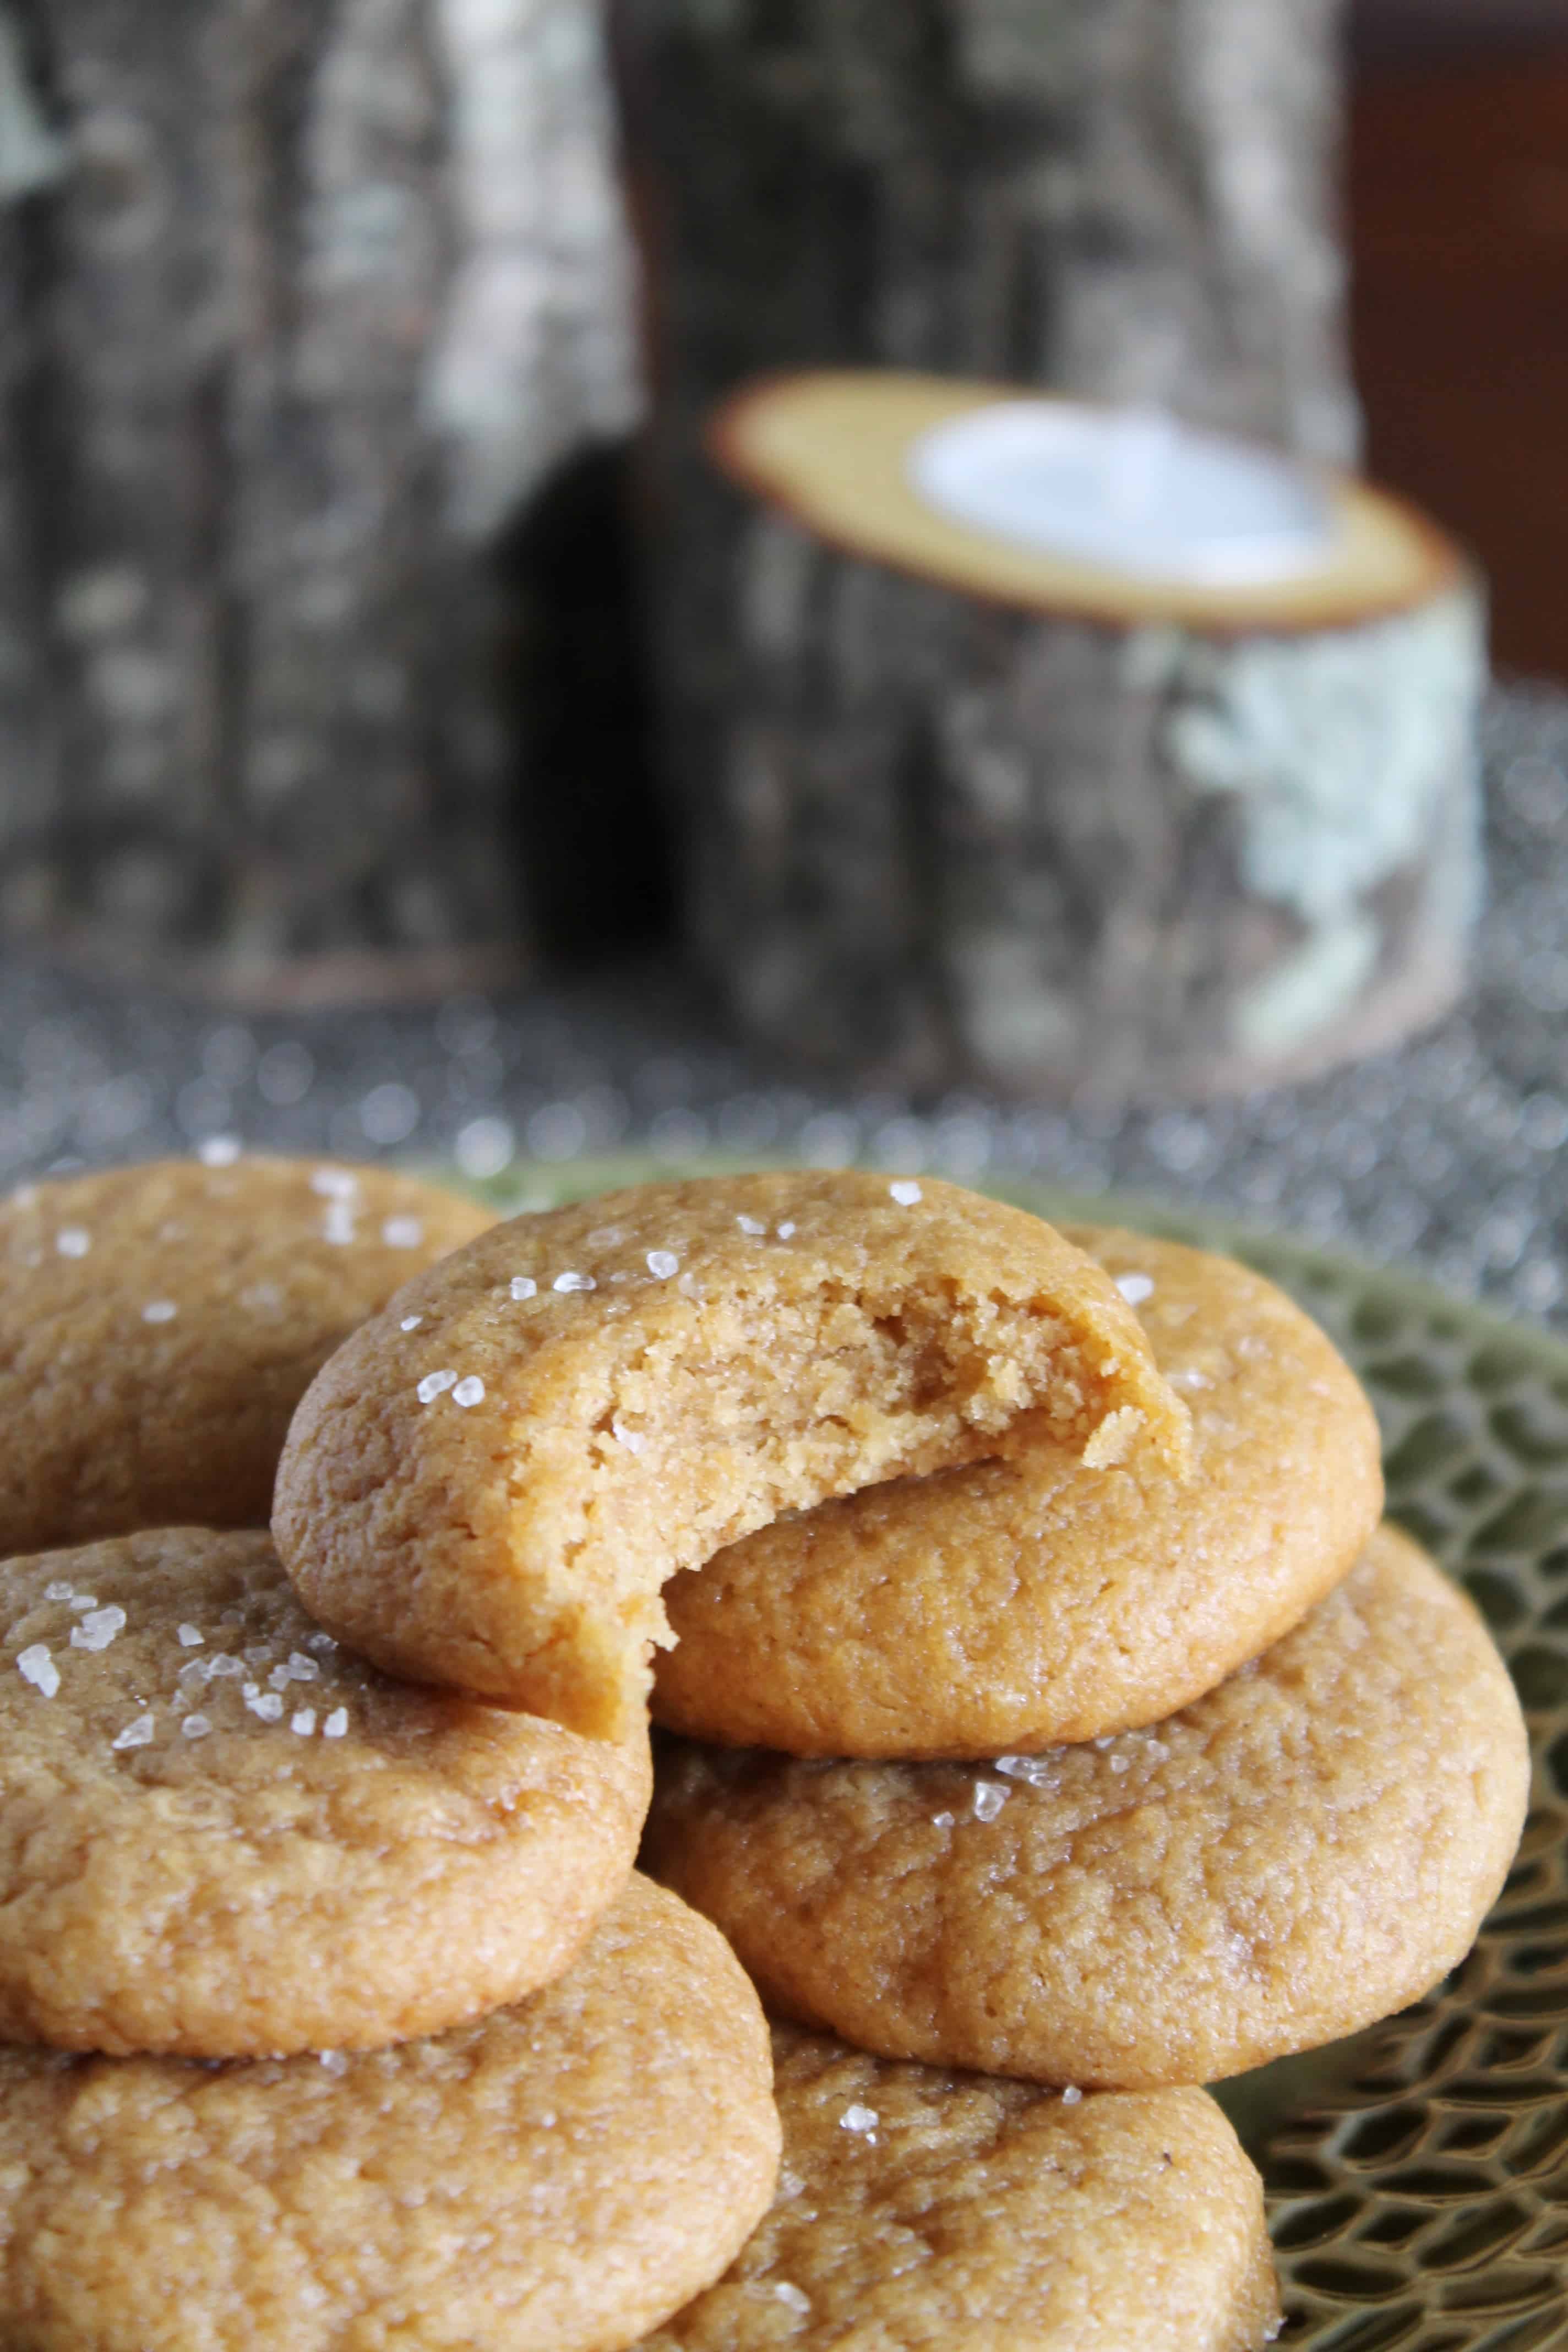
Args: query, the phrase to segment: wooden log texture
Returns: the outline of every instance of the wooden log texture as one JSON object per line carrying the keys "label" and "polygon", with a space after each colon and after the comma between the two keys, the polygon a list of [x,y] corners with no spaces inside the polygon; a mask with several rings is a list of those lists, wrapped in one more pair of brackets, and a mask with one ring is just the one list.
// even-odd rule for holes
{"label": "wooden log texture", "polygon": [[1383,1045],[1443,1009],[1456,992],[1479,879],[1474,712],[1483,671],[1480,600],[1462,581],[1405,613],[1304,636],[1211,635],[1152,623],[1131,629],[1011,612],[830,551],[785,514],[761,510],[742,534],[733,695],[701,835],[706,864],[695,878],[705,953],[747,1028],[785,1052],[919,1087],[967,1079],[1021,1093],[1197,1096],[1293,1078]]}
{"label": "wooden log texture", "polygon": [[[26,906],[45,939],[108,961],[167,969],[230,993],[326,993],[484,974],[515,963],[523,944],[511,804],[518,786],[495,677],[498,617],[490,553],[500,530],[554,464],[596,436],[625,431],[637,408],[628,254],[617,201],[598,16],[588,0],[26,0],[28,62],[64,151],[57,184],[9,212],[0,336],[9,350],[19,276],[32,290],[37,353],[0,422],[0,488],[20,480],[47,520],[13,589],[45,661],[58,755],[34,757],[0,808],[0,858],[34,877]],[[0,726],[21,725],[13,688]]]}
{"label": "wooden log texture", "polygon": [[[622,0],[616,54],[646,236],[655,351],[650,535],[668,767],[684,811],[689,936],[744,1025],[781,1047],[921,1085],[967,1076],[1017,1088],[1205,1091],[1291,1074],[1384,1042],[1452,994],[1476,874],[1471,717],[1479,660],[1475,591],[1452,583],[1426,607],[1296,640],[1009,613],[834,548],[725,480],[703,447],[715,408],[740,384],[814,366],[872,365],[1006,380],[1099,400],[1143,404],[1315,460],[1349,461],[1358,428],[1345,355],[1335,196],[1339,117],[1338,0]],[[1366,803],[1396,746],[1384,822]]]}

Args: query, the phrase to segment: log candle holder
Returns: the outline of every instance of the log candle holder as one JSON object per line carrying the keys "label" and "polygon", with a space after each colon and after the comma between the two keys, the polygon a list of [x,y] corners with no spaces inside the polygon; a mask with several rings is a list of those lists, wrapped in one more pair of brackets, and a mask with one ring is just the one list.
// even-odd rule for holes
{"label": "log candle holder", "polygon": [[1290,1079],[1387,1043],[1438,1013],[1455,994],[1479,882],[1473,718],[1484,670],[1480,593],[1455,547],[1410,507],[1357,482],[1143,414],[1015,395],[996,386],[891,371],[822,371],[753,382],[716,411],[706,446],[728,484],[726,637],[681,675],[693,937],[742,1025],[771,1045],[916,1087],[967,1079],[1014,1091],[1199,1095]]}

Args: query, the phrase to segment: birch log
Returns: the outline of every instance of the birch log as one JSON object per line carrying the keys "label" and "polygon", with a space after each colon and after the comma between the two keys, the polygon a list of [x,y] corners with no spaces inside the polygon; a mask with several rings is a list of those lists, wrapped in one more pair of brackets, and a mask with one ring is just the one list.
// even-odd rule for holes
{"label": "birch log", "polygon": [[35,651],[0,679],[0,729],[14,737],[41,678],[53,739],[16,761],[0,803],[5,921],[58,948],[240,996],[332,995],[482,979],[514,966],[527,948],[515,842],[516,752],[501,722],[493,547],[551,468],[597,437],[624,433],[637,412],[630,263],[618,200],[598,12],[585,0],[6,0],[33,98],[59,153],[54,184],[6,211],[0,341],[9,355],[26,287],[34,308],[26,398],[8,397],[0,424],[0,499],[21,481],[42,524],[0,593]]}
{"label": "birch log", "polygon": [[[619,52],[632,153],[644,193],[656,340],[652,544],[668,767],[685,803],[689,936],[742,1024],[777,1046],[921,1086],[973,1077],[1016,1088],[1203,1091],[1298,1072],[1394,1035],[1451,995],[1476,878],[1470,719],[1478,684],[1478,604],[1449,553],[1404,599],[1354,598],[1333,629],[1271,636],[1267,599],[1250,628],[1245,604],[1215,630],[1168,625],[1147,602],[1090,614],[896,558],[710,457],[713,425],[741,388],[826,368],[984,379],[1163,412],[1313,462],[1342,467],[1356,446],[1334,209],[1339,105],[1336,0],[622,0]],[[1310,839],[1283,876],[1268,850],[1289,804]],[[1368,786],[1394,746],[1386,822]]]}

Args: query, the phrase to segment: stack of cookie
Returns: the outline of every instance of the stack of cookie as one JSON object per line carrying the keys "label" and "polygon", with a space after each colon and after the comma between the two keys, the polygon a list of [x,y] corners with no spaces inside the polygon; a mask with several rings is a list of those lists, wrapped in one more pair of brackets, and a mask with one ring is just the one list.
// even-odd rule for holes
{"label": "stack of cookie", "polygon": [[1378,1432],[1357,1381],[1319,1329],[1272,1286],[1229,1259],[1125,1233],[1084,1229],[1074,1237],[1133,1302],[1162,1371],[1193,1414],[1193,1474],[1184,1483],[1147,1456],[1097,1474],[1058,1445],[849,1496],[736,1545],[668,1594],[679,1646],[660,1662],[655,1716],[687,1737],[665,1751],[645,1848],[649,1868],[721,1925],[773,2008],[882,2054],[1083,2086],[1142,2087],[1207,2082],[1357,2030],[1422,1995],[1467,1951],[1511,1860],[1524,1813],[1527,1771],[1523,1723],[1506,1672],[1474,1609],[1381,1513]]}
{"label": "stack of cookie", "polygon": [[[644,1865],[721,1926],[774,2013],[877,2054],[867,2116],[923,2068],[963,2068],[1061,2087],[1062,2098],[1200,2084],[1356,2030],[1415,2000],[1462,1957],[1501,1885],[1525,1815],[1529,1757],[1509,1676],[1470,1603],[1381,1514],[1378,1433],[1360,1386],[1321,1333],[1273,1286],[1228,1259],[1121,1232],[1071,1233],[1138,1312],[1161,1371],[1192,1411],[1192,1473],[1184,1482],[1146,1454],[1098,1472],[1058,1444],[853,1495],[752,1535],[667,1591],[678,1646],[659,1661],[653,1712],[673,1733],[660,1742]],[[1230,2327],[1184,2313],[1168,2338],[1146,2312],[1105,2342],[1255,2345],[1258,2316],[1232,2305]],[[1069,2322],[1057,2333],[975,2334],[975,2345],[1101,2342]],[[659,2340],[696,2352],[738,2339],[704,2318]],[[895,2294],[887,2342],[968,2341],[915,2326]],[[832,2315],[847,2326],[854,2306],[830,2274],[823,2285]],[[1080,2116],[1122,2102],[1082,2097]]]}
{"label": "stack of cookie", "polygon": [[[0,1209],[0,1392],[13,1442],[0,1574],[15,1672],[0,1687],[6,1899],[0,1937],[0,2331],[34,2352],[389,2352],[394,2345],[527,2352],[921,2346],[1005,2352],[1248,2352],[1275,2312],[1258,2183],[1203,2081],[1360,2023],[1420,1991],[1462,1950],[1500,1880],[1522,1815],[1523,1734],[1504,1673],[1468,1609],[1379,1515],[1375,1433],[1354,1382],[1318,1333],[1269,1286],[1217,1260],[1121,1235],[1076,1234],[931,1181],[795,1173],[650,1188],[502,1225],[400,1179],[250,1162],[74,1181]],[[673,1727],[645,1853],[669,1893],[631,1872],[650,1784],[646,1703],[658,1644],[657,1712]],[[719,1935],[676,1895],[719,1921],[775,2013],[776,2113],[758,1999]]]}
{"label": "stack of cookie", "polygon": [[300,1606],[262,1528],[289,1413],[318,1368],[409,1274],[494,1222],[468,1202],[375,1171],[254,1163],[144,1169],[38,1188],[0,1209],[0,1386],[10,1444],[0,1584],[12,1672],[0,1681],[0,2340],[37,2352],[368,2352],[387,2346],[589,2348],[627,2343],[721,2272],[773,2196],[780,2142],[766,2032],[756,1995],[713,1928],[632,1869],[651,1781],[646,1729],[599,1742],[534,1717],[390,1680],[343,1648]]}
{"label": "stack of cookie", "polygon": [[[660,1587],[744,1534],[802,1527],[825,1495],[1049,1446],[1092,1477],[1132,1459],[1185,1471],[1192,1431],[1125,1298],[1101,1267],[1035,1219],[938,1184],[858,1176],[779,1175],[643,1190],[497,1230],[409,1287],[331,1360],[296,1416],[278,1482],[275,1531],[293,1579],[321,1622],[384,1665],[549,1712],[599,1738],[642,1721],[649,1641],[668,1640]],[[774,2043],[785,2155],[778,2200],[731,2273],[652,2339],[748,2352],[752,2345],[922,2345],[1038,2352],[1233,2352],[1262,2341],[1275,2306],[1258,2182],[1219,2110],[1197,2089],[1090,2097],[880,2060],[782,2025]],[[737,1695],[793,1672],[787,1654],[744,1638],[717,1661]]]}

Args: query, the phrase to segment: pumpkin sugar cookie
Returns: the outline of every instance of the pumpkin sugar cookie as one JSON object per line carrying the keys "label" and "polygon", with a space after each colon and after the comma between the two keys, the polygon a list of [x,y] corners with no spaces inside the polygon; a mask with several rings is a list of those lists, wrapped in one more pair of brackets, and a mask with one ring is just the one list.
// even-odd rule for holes
{"label": "pumpkin sugar cookie", "polygon": [[207,2057],[369,2046],[445,2027],[530,1991],[565,1968],[629,1875],[649,1789],[647,1733],[622,1745],[585,1741],[546,1722],[389,1681],[338,1648],[301,1611],[264,1533],[175,1528],[0,1563],[0,2038],[110,2052],[174,2052]]}
{"label": "pumpkin sugar cookie", "polygon": [[641,1713],[651,1645],[669,1638],[658,1591],[668,1576],[780,1514],[882,1479],[1009,1451],[1048,1433],[1093,1465],[1110,1465],[1143,1447],[1182,1468],[1190,1439],[1187,1409],[1160,1376],[1135,1316],[1104,1272],[1035,1216],[942,1183],[845,1172],[795,1171],[647,1186],[499,1226],[410,1285],[326,1365],[299,1408],[279,1470],[273,1525],[283,1561],[313,1615],[390,1671],[468,1689],[604,1737]]}
{"label": "pumpkin sugar cookie", "polygon": [[766,2029],[753,1992],[720,1937],[671,1897],[634,1877],[568,1973],[527,2001],[444,2034],[378,2053],[207,2067],[168,2058],[71,2058],[31,2049],[0,2049],[0,2300],[6,2342],[45,2352],[619,2352],[721,2273],[771,2200],[780,2148]]}
{"label": "pumpkin sugar cookie", "polygon": [[0,1202],[0,1412],[7,1435],[0,1491],[0,1555],[30,1551],[147,1528],[187,1524],[264,1527],[289,1415],[317,1370],[352,1329],[383,1307],[406,1277],[496,1222],[492,1213],[441,1189],[383,1169],[246,1158],[215,1167],[197,1160],[153,1162],[26,1186]]}
{"label": "pumpkin sugar cookie", "polygon": [[1280,1636],[1349,1570],[1380,1519],[1383,1493],[1376,1421],[1355,1377],[1320,1328],[1272,1284],[1232,1260],[1176,1244],[1101,1228],[1068,1228],[1068,1236],[1104,1267],[1136,1308],[1160,1369],[1193,1413],[1193,1476],[1179,1483],[1148,1452],[1098,1472],[1049,1439],[1011,1457],[879,1486],[761,1528],[668,1585],[663,1597],[678,1643],[656,1663],[655,1718],[692,1738],[824,1757],[973,1757],[1094,1737],[1173,1713]]}
{"label": "pumpkin sugar cookie", "polygon": [[1404,1535],[1384,1527],[1350,1575],[1294,1631],[1212,1693],[1156,1727],[968,1769],[947,1763],[822,1763],[674,1743],[659,1752],[643,1864],[717,1921],[773,2008],[883,2054],[1085,2086],[1140,2088],[1208,2082],[1356,2031],[1421,1997],[1463,1957],[1502,1885],[1525,1818],[1530,1767],[1524,1725],[1508,1673],[1469,1601]]}
{"label": "pumpkin sugar cookie", "polygon": [[783,2168],[774,2204],[724,2277],[642,2344],[638,2352],[1257,2352],[1275,2333],[1278,2302],[1259,2179],[1217,2105],[1198,2089],[1065,2098],[1035,2086],[884,2062],[785,2025],[774,2029],[775,2089],[784,2133]]}

